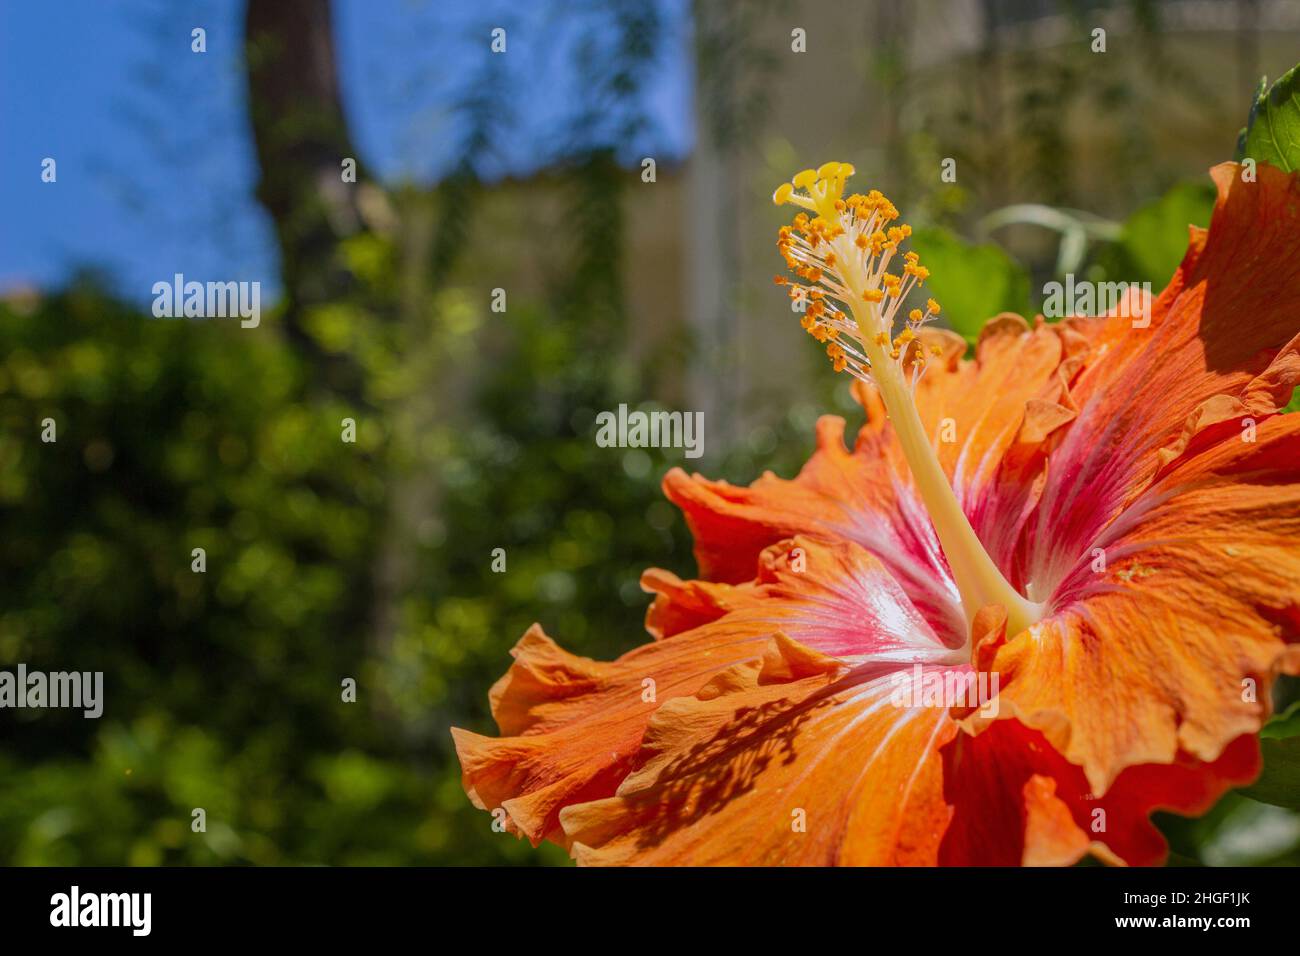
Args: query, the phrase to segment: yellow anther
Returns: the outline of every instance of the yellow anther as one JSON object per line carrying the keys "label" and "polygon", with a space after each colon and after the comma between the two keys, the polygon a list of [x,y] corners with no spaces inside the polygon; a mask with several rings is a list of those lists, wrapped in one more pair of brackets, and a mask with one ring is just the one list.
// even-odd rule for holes
{"label": "yellow anther", "polygon": [[927,310],[932,313],[936,314],[940,314],[941,311],[939,303],[933,298],[929,298],[927,301]]}
{"label": "yellow anther", "polygon": [[868,302],[875,303],[883,302],[884,294],[880,289],[868,289],[863,292],[863,299]]}
{"label": "yellow anther", "polygon": [[924,316],[921,310],[913,308],[908,315],[909,321],[914,322],[921,322]]}
{"label": "yellow anther", "polygon": [[845,352],[838,344],[832,342],[827,348],[827,354],[831,359],[836,372],[841,371],[846,367],[847,359]]}

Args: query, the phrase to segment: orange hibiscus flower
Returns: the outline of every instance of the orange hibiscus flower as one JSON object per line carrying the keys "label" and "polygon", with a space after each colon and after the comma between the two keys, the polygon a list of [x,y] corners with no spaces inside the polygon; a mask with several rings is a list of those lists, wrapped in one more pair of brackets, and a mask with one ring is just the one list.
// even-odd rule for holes
{"label": "orange hibiscus flower", "polygon": [[915,254],[899,251],[910,232],[881,194],[843,196],[851,166],[832,163],[799,174],[773,198],[805,208],[777,238],[807,330],[826,345],[834,368],[850,372],[868,420],[848,451],[842,418],[821,418],[814,455],[794,481],[766,475],[745,489],[672,470],[663,484],[693,530],[702,581],[649,570],[642,585],[656,595],[646,622],[655,640],[608,664],[568,655],[535,625],[512,651],[516,661],[489,695],[501,738],[453,730],[468,796],[535,843],[551,838],[591,864],[1071,864],[1089,851],[1111,862],[1158,863],[1167,847],[1148,817],[1158,807],[1193,815],[1259,773],[1257,731],[1269,715],[1269,688],[1278,672],[1300,673],[1300,415],[1279,416],[1300,376],[1300,179],[1264,165],[1249,183],[1231,163],[1212,170],[1220,194],[1209,230],[1193,229],[1187,256],[1160,297],[1102,316],[1032,326],[1009,314],[987,323],[969,360],[959,337],[930,327],[938,302],[903,313],[904,301],[929,275]]}

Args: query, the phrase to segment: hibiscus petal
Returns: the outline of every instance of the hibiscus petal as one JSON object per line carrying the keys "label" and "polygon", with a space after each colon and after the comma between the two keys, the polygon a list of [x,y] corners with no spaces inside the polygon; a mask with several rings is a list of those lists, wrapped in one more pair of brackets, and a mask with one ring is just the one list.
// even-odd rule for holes
{"label": "hibiscus petal", "polygon": [[1300,179],[1264,164],[1258,168],[1258,182],[1242,182],[1238,165],[1225,163],[1211,171],[1220,193],[1208,232],[1193,229],[1191,246],[1177,273],[1153,305],[1149,328],[1134,328],[1134,319],[1118,316],[1069,323],[1091,346],[1091,357],[1071,390],[1080,412],[1049,459],[1051,476],[1038,509],[1024,533],[1026,575],[1046,595],[1068,575],[1104,527],[1141,494],[1160,469],[1189,450],[1198,434],[1246,414],[1261,420],[1286,404],[1300,375],[1300,326],[1294,306],[1300,298]]}
{"label": "hibiscus petal", "polygon": [[769,471],[749,487],[739,487],[672,469],[664,478],[664,493],[682,508],[696,541],[696,555],[703,577],[732,583],[752,578],[759,553],[770,544],[796,534],[818,534],[855,541],[878,554],[891,568],[902,569],[909,577],[932,578],[943,573],[942,556],[932,534],[922,539],[899,515],[906,506],[899,497],[911,498],[910,509],[923,514],[905,482],[896,479],[907,471],[885,467],[882,458],[896,453],[886,432],[871,426],[864,428],[852,454],[844,446],[844,419],[825,415],[817,423],[815,452],[794,481],[781,480]]}
{"label": "hibiscus petal", "polygon": [[902,470],[889,467],[881,457],[898,454],[891,433],[869,426],[863,430],[852,454],[843,445],[844,420],[824,415],[817,424],[817,449],[794,481],[783,480],[769,472],[746,489],[673,469],[664,478],[664,493],[682,509],[696,542],[695,554],[703,577],[724,581],[747,580],[754,575],[759,553],[773,543],[799,533],[856,542],[876,554],[943,639],[957,645],[965,638],[965,623],[958,604],[957,592],[924,509]]}
{"label": "hibiscus petal", "polygon": [[[491,691],[493,711],[504,737],[492,739],[455,727],[452,732],[468,796],[484,810],[505,809],[510,823],[536,845],[556,828],[558,812],[569,801],[612,793],[638,748],[645,724],[661,699],[694,692],[720,670],[761,653],[770,631],[756,633],[752,627],[723,622],[638,648],[612,663],[596,662],[565,653],[535,625],[514,648],[515,663]],[[647,693],[646,679],[653,681],[653,693]]]}
{"label": "hibiscus petal", "polygon": [[1181,752],[1206,761],[1216,760],[1237,736],[1256,732],[1269,714],[1269,686],[1276,672],[1300,670],[1300,553],[1294,544],[1300,537],[1300,416],[1280,416],[1261,424],[1256,442],[1224,441],[1169,468],[1137,503],[1099,539],[1106,561],[1104,573],[1092,573],[1087,563],[1063,584],[1060,596],[1063,606],[1049,619],[999,646],[994,654],[981,650],[980,663],[1000,675],[1005,712],[1044,732],[1051,744],[1084,770],[1094,791],[1103,794],[1125,767],[1148,763],[1171,763]]}
{"label": "hibiscus petal", "polygon": [[[751,664],[738,666],[693,698],[679,698],[664,705],[651,721],[637,768],[621,785],[616,796],[566,808],[560,818],[575,858],[583,864],[690,865],[856,865],[933,862],[950,812],[943,802],[939,749],[955,730],[942,708],[901,708],[890,702],[895,683],[886,675],[845,674],[833,666],[807,677],[806,670],[774,682],[771,669]],[[788,640],[773,649],[778,657],[790,656],[798,647]]]}
{"label": "hibiscus petal", "polygon": [[[913,488],[910,472],[873,388],[861,387],[855,392],[869,415],[851,454],[843,445],[844,420],[828,415],[818,422],[816,452],[793,481],[767,473],[746,489],[673,470],[664,479],[665,494],[682,508],[696,542],[696,555],[703,577],[735,582],[752,576],[758,552],[774,541],[798,533],[853,540],[877,554],[943,639],[955,645],[965,642],[967,625],[951,575],[928,516]],[[1038,447],[1072,418],[1068,386],[1085,342],[1068,328],[1040,324],[1032,330],[1020,317],[1005,315],[993,320],[982,334],[973,360],[960,359],[961,347],[945,349],[943,333],[923,332],[923,346],[938,345],[944,356],[930,364],[916,391],[917,407],[966,513],[995,560],[1011,557],[1028,512],[1036,502],[1043,459]]]}
{"label": "hibiscus petal", "polygon": [[1215,762],[1206,763],[1181,752],[1171,764],[1140,765],[1124,770],[1104,795],[1092,790],[1079,767],[1064,759],[1041,734],[1014,720],[999,720],[977,736],[958,734],[943,749],[945,798],[954,810],[939,853],[939,862],[948,865],[1067,865],[1088,852],[1106,862],[1156,866],[1165,860],[1168,845],[1149,817],[1156,809],[1196,816],[1208,810],[1226,789],[1246,783],[1259,773],[1259,746],[1252,736],[1238,737]]}
{"label": "hibiscus petal", "polygon": [[[516,662],[491,692],[493,711],[504,737],[494,739],[453,728],[467,794],[483,809],[505,808],[511,825],[536,843],[555,834],[559,812],[566,804],[611,794],[630,767],[651,714],[667,700],[693,694],[719,674],[740,663],[761,661],[774,633],[789,634],[815,654],[843,656],[846,665],[874,662],[901,668],[915,662],[951,661],[955,655],[934,634],[878,559],[851,543],[830,544],[814,539],[798,538],[772,546],[760,558],[760,576],[749,585],[726,588],[727,611],[710,622],[637,648],[611,663],[596,662],[565,653],[535,625],[513,650]],[[792,567],[790,557],[800,551],[799,562]]]}
{"label": "hibiscus petal", "polygon": [[1021,863],[1026,866],[1072,866],[1086,853],[1089,843],[1087,835],[1075,822],[1067,805],[1056,797],[1056,782],[1050,777],[1034,773],[1022,788],[1026,817],[1024,844],[1025,848]]}
{"label": "hibiscus petal", "polygon": [[648,572],[642,584],[659,594],[648,618],[659,623],[664,634],[673,634],[677,615],[689,620],[706,622],[727,615],[730,623],[751,622],[756,630],[778,630],[820,651],[850,660],[947,661],[961,663],[961,658],[942,642],[879,557],[851,542],[798,536],[765,549],[758,557],[757,577],[749,585],[733,586],[694,581],[685,583],[665,571]]}

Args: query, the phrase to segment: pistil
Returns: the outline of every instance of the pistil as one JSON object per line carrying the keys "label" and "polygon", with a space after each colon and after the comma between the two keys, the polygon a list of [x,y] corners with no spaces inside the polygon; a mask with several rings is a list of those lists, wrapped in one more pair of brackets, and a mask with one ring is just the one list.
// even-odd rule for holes
{"label": "pistil", "polygon": [[897,337],[892,332],[906,296],[929,277],[915,253],[905,253],[901,277],[886,270],[911,230],[907,225],[889,226],[899,213],[879,192],[841,198],[845,180],[854,170],[846,164],[829,163],[817,170],[805,170],[774,193],[775,203],[792,203],[817,214],[815,220],[802,213],[779,234],[778,246],[793,271],[808,284],[777,282],[790,285],[791,297],[804,306],[804,329],[826,345],[832,364],[877,387],[957,585],[968,623],[981,608],[994,603],[1006,608],[1008,634],[1020,632],[1044,615],[1043,607],[1025,598],[1010,584],[984,548],[956,498],[917,411],[913,393],[928,360],[916,333],[941,310],[932,298],[924,310],[910,310]]}

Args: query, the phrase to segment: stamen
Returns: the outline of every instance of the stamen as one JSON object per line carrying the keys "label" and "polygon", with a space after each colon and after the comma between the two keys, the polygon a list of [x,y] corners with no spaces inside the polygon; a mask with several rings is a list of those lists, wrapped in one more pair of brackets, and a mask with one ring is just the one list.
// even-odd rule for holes
{"label": "stamen", "polygon": [[[954,495],[916,410],[914,393],[928,362],[917,333],[940,313],[940,303],[929,297],[923,309],[913,308],[899,321],[904,301],[931,276],[914,251],[903,253],[901,275],[886,271],[912,230],[907,224],[892,225],[900,213],[878,190],[842,197],[846,179],[855,172],[851,165],[834,162],[801,172],[773,192],[774,204],[792,204],[805,210],[778,231],[777,248],[791,270],[803,283],[777,278],[778,284],[788,285],[792,300],[804,302],[803,328],[820,342],[827,342],[827,354],[835,371],[845,371],[878,389],[955,578],[968,622],[987,604],[1001,604],[1007,610],[1009,634],[1020,631],[1043,616],[1043,607],[1026,599],[1010,585],[984,549]],[[942,354],[936,346],[930,356]]]}

